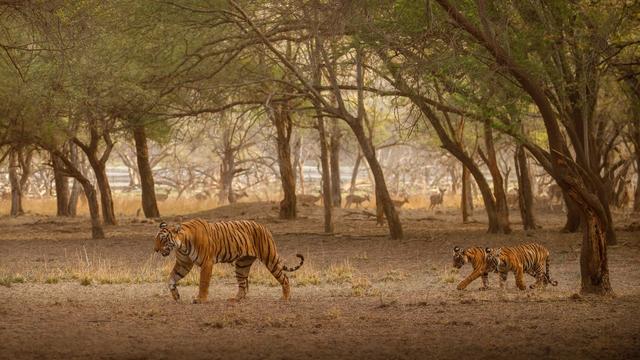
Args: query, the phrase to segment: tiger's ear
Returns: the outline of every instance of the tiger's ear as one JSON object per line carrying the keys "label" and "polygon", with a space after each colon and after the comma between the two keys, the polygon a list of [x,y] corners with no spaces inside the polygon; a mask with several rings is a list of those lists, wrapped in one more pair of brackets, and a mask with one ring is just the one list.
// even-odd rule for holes
{"label": "tiger's ear", "polygon": [[485,249],[486,253],[491,253],[492,251],[493,250],[489,247],[488,247]]}
{"label": "tiger's ear", "polygon": [[460,253],[461,248],[457,246],[454,247],[454,252],[458,253],[459,251]]}
{"label": "tiger's ear", "polygon": [[162,229],[163,229],[167,227],[168,226],[166,222],[162,221],[159,226],[161,230]]}

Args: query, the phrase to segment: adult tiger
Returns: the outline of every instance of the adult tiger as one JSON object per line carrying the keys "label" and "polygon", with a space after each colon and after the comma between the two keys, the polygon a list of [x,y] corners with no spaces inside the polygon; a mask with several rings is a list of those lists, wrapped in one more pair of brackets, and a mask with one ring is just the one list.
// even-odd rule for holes
{"label": "adult tiger", "polygon": [[482,275],[483,286],[480,290],[484,290],[488,289],[488,273],[495,270],[487,260],[489,248],[485,249],[478,247],[473,247],[465,249],[461,249],[459,246],[454,247],[453,262],[453,267],[460,269],[465,264],[469,262],[472,264],[473,270],[471,274],[458,284],[457,289],[461,290],[465,289],[468,285]]}
{"label": "adult tiger", "polygon": [[507,277],[509,271],[514,272],[517,287],[521,290],[525,290],[524,272],[536,278],[536,283],[531,285],[530,288],[535,288],[543,284],[545,285],[549,283],[556,287],[559,282],[551,280],[549,268],[549,253],[548,249],[541,245],[536,243],[530,243],[512,247],[504,247],[493,250],[489,248],[486,249],[488,255],[487,259],[500,275],[500,286],[504,287]]}
{"label": "adult tiger", "polygon": [[201,267],[198,297],[192,302],[197,303],[206,302],[213,263],[230,263],[235,262],[235,273],[239,288],[235,300],[240,300],[244,298],[248,290],[248,275],[252,264],[257,259],[264,263],[267,268],[281,285],[283,292],[283,299],[288,300],[290,293],[289,281],[284,271],[290,272],[299,269],[305,260],[301,254],[296,255],[300,260],[300,264],[293,268],[286,267],[278,255],[271,232],[264,226],[255,222],[244,220],[209,223],[201,219],[194,219],[175,226],[171,229],[164,221],[160,225],[160,229],[155,238],[155,251],[167,256],[171,253],[172,249],[176,248],[176,262],[169,279],[169,288],[173,297],[177,301],[180,297],[176,284],[189,273],[194,264]]}

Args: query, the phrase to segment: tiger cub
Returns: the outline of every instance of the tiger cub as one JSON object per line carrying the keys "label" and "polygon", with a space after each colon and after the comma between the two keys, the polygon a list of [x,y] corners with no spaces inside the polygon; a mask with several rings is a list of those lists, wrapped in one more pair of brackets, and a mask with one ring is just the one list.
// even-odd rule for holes
{"label": "tiger cub", "polygon": [[479,277],[482,276],[483,287],[479,288],[482,290],[488,289],[488,273],[495,270],[487,260],[490,249],[484,249],[480,247],[473,247],[465,249],[463,249],[458,246],[454,247],[453,260],[453,266],[459,269],[466,263],[470,262],[473,268],[473,272],[457,285],[457,290],[464,290],[468,285]]}
{"label": "tiger cub", "polygon": [[509,271],[514,272],[517,287],[521,290],[525,290],[524,272],[536,278],[535,284],[531,284],[530,288],[536,288],[542,285],[550,284],[557,287],[558,282],[550,279],[549,262],[549,250],[542,245],[533,243],[511,247],[504,247],[493,250],[490,248],[485,249],[488,255],[488,261],[491,265],[500,275],[500,288],[504,287],[507,277]]}

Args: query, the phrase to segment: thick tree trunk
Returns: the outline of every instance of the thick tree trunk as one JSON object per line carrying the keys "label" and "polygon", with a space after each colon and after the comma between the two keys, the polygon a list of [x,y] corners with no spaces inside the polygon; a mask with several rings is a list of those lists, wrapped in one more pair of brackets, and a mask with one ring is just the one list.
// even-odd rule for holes
{"label": "thick tree trunk", "polygon": [[471,192],[471,188],[470,173],[466,166],[462,165],[462,174],[461,181],[462,179],[461,190],[461,206],[463,223],[469,222],[470,218],[473,214],[473,198]]}
{"label": "thick tree trunk", "polygon": [[583,221],[585,228],[583,234],[583,240],[581,248],[580,266],[581,268],[581,292],[585,293],[608,294],[612,292],[609,276],[608,262],[607,257],[607,239],[606,228],[611,226],[611,224],[606,224],[606,220],[599,217],[592,209],[586,208],[583,211]]}
{"label": "thick tree trunk", "polygon": [[62,171],[63,165],[60,159],[55,156],[51,153],[51,158],[54,175],[56,194],[57,212],[57,216],[63,216],[65,217],[70,216],[69,211],[69,192],[68,177],[65,176]]}
{"label": "thick tree trunk", "polygon": [[133,129],[134,140],[136,149],[136,154],[138,173],[140,177],[142,209],[146,218],[156,218],[160,217],[155,192],[155,186],[152,169],[150,163],[148,149],[146,132],[144,126],[135,126]]}
{"label": "thick tree trunk", "polygon": [[[106,167],[101,164],[97,164],[93,167],[96,178],[96,180],[100,193],[100,201],[104,223],[107,225],[117,225],[117,221],[115,215],[112,194],[106,171]],[[87,200],[91,200],[88,197]],[[86,187],[85,192],[86,194]]]}
{"label": "thick tree trunk", "polygon": [[360,123],[354,122],[349,123],[359,143],[364,156],[366,159],[372,174],[374,178],[376,194],[376,204],[380,204],[388,223],[391,239],[403,239],[403,229],[399,217],[391,200],[385,181],[382,169],[377,159],[374,148],[370,141],[367,137],[363,128]]}
{"label": "thick tree trunk", "polygon": [[324,212],[324,233],[334,233],[334,227],[332,213],[331,179],[328,149],[324,120],[319,114],[317,123],[318,131],[319,131],[322,175],[322,192]]}
{"label": "thick tree trunk", "polygon": [[563,189],[563,197],[565,204],[567,213],[566,214],[566,219],[565,224],[563,227],[562,232],[569,233],[579,232],[581,226],[582,216],[581,211],[579,207]]}
{"label": "thick tree trunk", "polygon": [[23,195],[21,186],[20,182],[19,173],[20,166],[18,156],[18,150],[12,149],[9,156],[9,178],[11,189],[11,203],[10,216],[19,216],[24,214],[23,206],[22,201]]}
{"label": "thick tree trunk", "polygon": [[339,159],[340,159],[340,141],[341,135],[338,127],[334,122],[332,129],[330,139],[330,156],[331,178],[331,189],[332,205],[335,207],[341,207],[341,183]]}
{"label": "thick tree trunk", "polygon": [[276,135],[278,159],[281,182],[284,196],[280,203],[279,212],[280,219],[295,219],[297,214],[296,203],[296,188],[294,170],[291,161],[291,157],[290,140],[292,132],[292,121],[290,117],[288,106],[285,104],[275,104],[273,111],[273,121],[276,128],[277,137]]}
{"label": "thick tree trunk", "polygon": [[516,149],[514,162],[515,164],[518,183],[518,201],[524,230],[530,230],[535,229],[539,226],[537,226],[533,212],[533,194],[530,175],[525,151],[523,145],[518,145]]}

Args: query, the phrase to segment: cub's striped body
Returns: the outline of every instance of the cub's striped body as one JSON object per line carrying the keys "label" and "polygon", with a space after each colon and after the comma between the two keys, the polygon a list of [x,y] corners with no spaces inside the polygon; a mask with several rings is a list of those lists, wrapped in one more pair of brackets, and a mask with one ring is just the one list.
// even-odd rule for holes
{"label": "cub's striped body", "polygon": [[461,290],[465,289],[468,285],[482,275],[483,286],[481,289],[485,290],[488,289],[488,273],[495,270],[492,266],[492,264],[487,261],[488,255],[487,250],[479,247],[473,247],[465,249],[456,246],[454,247],[453,262],[453,266],[458,269],[467,263],[471,263],[473,270],[471,274],[458,284],[457,289]]}
{"label": "cub's striped body", "polygon": [[203,302],[207,300],[209,283],[213,264],[218,263],[235,263],[235,271],[239,289],[235,299],[239,300],[245,297],[248,290],[248,275],[252,264],[257,258],[262,262],[282,286],[284,299],[288,299],[290,292],[289,280],[284,272],[297,270],[304,263],[303,255],[297,254],[301,261],[299,265],[293,268],[286,267],[277,253],[276,246],[271,233],[265,226],[252,221],[241,220],[209,223],[201,219],[195,219],[170,228],[164,223],[160,223],[160,229],[155,239],[155,251],[160,252],[164,256],[168,256],[174,247],[176,251],[176,262],[169,279],[169,287],[174,300],[179,300],[179,293],[176,286],[177,282],[188,274],[194,264],[201,267],[199,290],[198,296],[193,302]]}
{"label": "cub's striped body", "polygon": [[549,264],[549,250],[540,244],[532,243],[511,247],[505,247],[492,250],[487,247],[488,255],[488,260],[500,275],[501,282],[500,284],[503,288],[509,271],[514,272],[517,287],[521,290],[525,290],[524,272],[536,278],[536,283],[531,285],[530,288],[535,288],[541,285],[551,284],[555,286],[559,283],[550,279]]}

